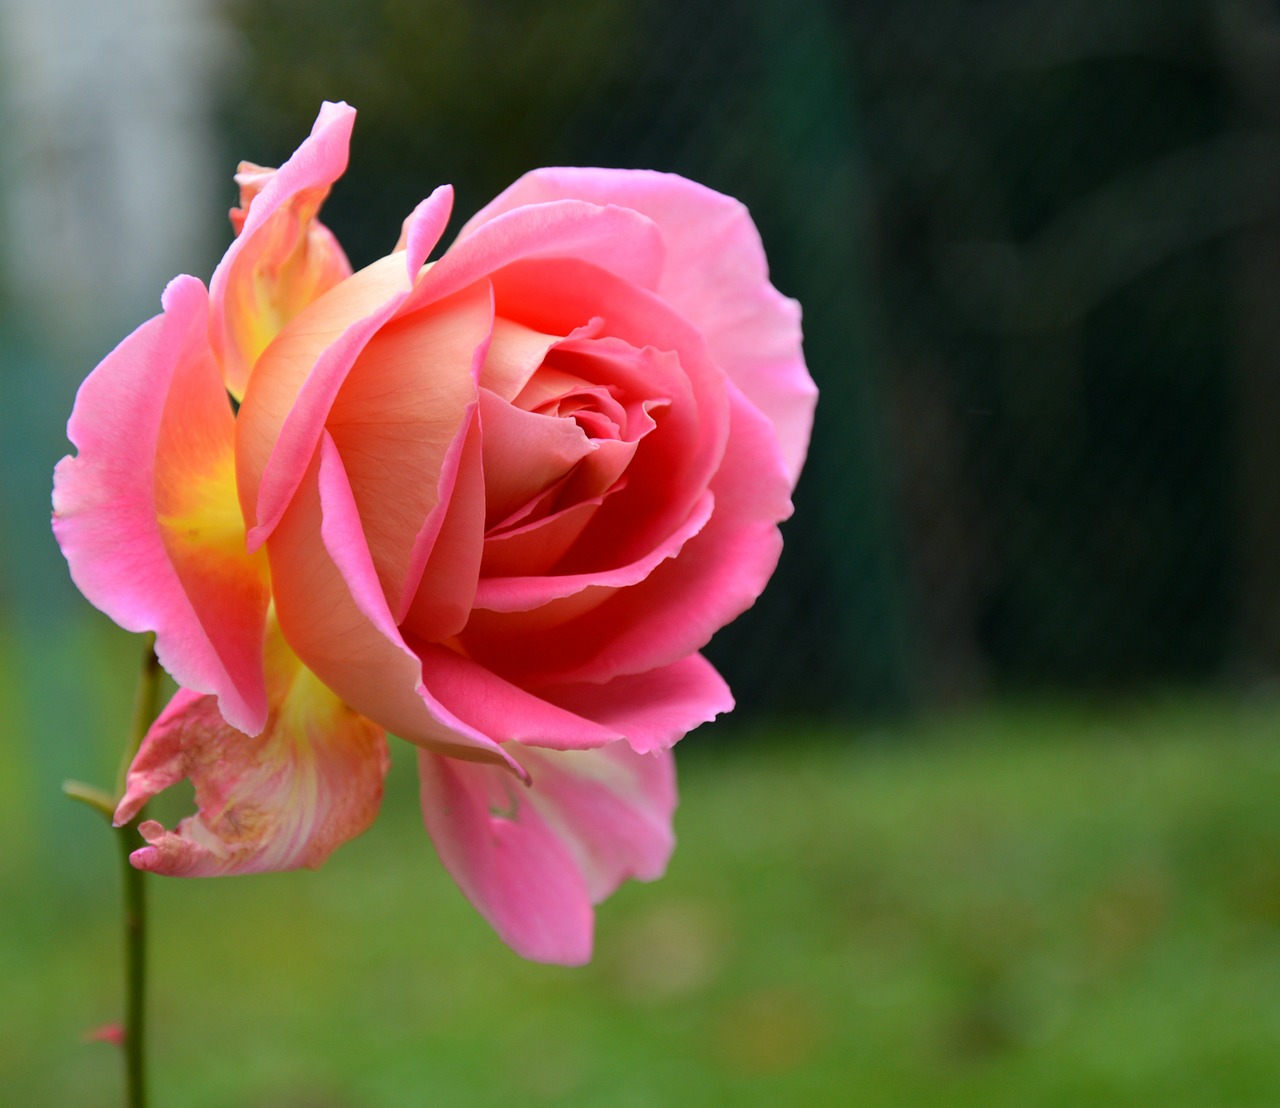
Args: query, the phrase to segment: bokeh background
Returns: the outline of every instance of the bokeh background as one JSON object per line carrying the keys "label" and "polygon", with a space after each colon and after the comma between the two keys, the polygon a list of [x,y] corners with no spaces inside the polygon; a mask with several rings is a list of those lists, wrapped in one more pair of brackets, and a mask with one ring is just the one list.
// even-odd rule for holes
{"label": "bokeh background", "polygon": [[777,286],[804,303],[807,357],[823,397],[782,565],[769,593],[709,650],[737,692],[740,710],[682,745],[681,849],[662,885],[627,888],[601,911],[596,963],[578,972],[525,965],[499,945],[438,868],[416,814],[411,765],[397,759],[382,820],[317,873],[153,886],[156,1101],[166,1105],[610,1104],[1271,1104],[1280,1096],[1280,286],[1280,9],[1265,0],[561,0],[553,5],[497,0],[116,0],[0,1],[0,559],[0,875],[8,895],[0,921],[0,1101],[111,1105],[118,1085],[112,1048],[79,1037],[117,1014],[115,844],[93,815],[60,798],[63,777],[110,782],[139,648],[76,595],[48,530],[48,492],[76,385],[109,347],[157,308],[160,289],[178,271],[207,278],[226,244],[236,161],[279,164],[307,131],[322,99],[346,99],[360,109],[349,170],[324,211],[357,267],[389,250],[404,215],[439,182],[456,185],[458,222],[526,169],[548,163],[675,170],[745,200],[760,226]]}

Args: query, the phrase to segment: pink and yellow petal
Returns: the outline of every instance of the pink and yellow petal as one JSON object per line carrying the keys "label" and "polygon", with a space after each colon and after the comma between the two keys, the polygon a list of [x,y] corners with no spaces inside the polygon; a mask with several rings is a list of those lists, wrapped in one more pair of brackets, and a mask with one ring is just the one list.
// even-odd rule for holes
{"label": "pink and yellow petal", "polygon": [[242,163],[237,179],[241,187],[241,206],[230,213],[237,237],[213,275],[210,289],[214,312],[212,338],[224,370],[226,386],[238,399],[243,396],[257,359],[278,332],[308,304],[351,274],[349,262],[333,235],[315,218],[333,183],[345,170],[355,112],[346,104],[324,104],[309,137],[278,171]]}
{"label": "pink and yellow petal", "polygon": [[254,734],[262,728],[268,711],[261,657],[268,590],[263,559],[248,555],[232,479],[233,419],[208,342],[208,301],[204,287],[194,278],[180,277],[165,290],[163,314],[137,330],[106,358],[82,386],[67,431],[79,453],[60,462],[55,472],[53,528],[81,592],[128,631],[156,631],[159,660],[181,685],[219,697],[223,713],[235,726]]}
{"label": "pink and yellow petal", "polygon": [[592,955],[594,905],[629,877],[649,881],[662,875],[674,845],[671,822],[676,802],[674,767],[670,755],[638,755],[622,742],[595,751],[529,751],[534,783],[527,790],[493,768],[462,763],[425,752],[420,755],[421,793],[425,823],[442,861],[463,892],[504,941],[523,958],[568,965],[584,964]]}
{"label": "pink and yellow petal", "polygon": [[366,830],[378,813],[388,760],[384,730],[347,708],[276,639],[268,651],[272,708],[265,732],[253,739],[226,723],[212,698],[180,689],[149,731],[128,773],[126,791],[115,814],[117,826],[130,821],[153,796],[182,780],[192,781],[197,811],[170,830],[150,819],[138,827],[147,844],[130,857],[137,868],[171,876],[218,876],[319,866],[338,846]]}
{"label": "pink and yellow petal", "polygon": [[438,189],[413,212],[409,249],[381,259],[342,282],[301,312],[277,338],[259,360],[237,420],[236,465],[241,506],[249,526],[249,544],[256,549],[279,522],[313,458],[335,399],[366,345],[395,317],[413,286],[411,275],[417,273],[447,217],[452,196],[448,188]]}

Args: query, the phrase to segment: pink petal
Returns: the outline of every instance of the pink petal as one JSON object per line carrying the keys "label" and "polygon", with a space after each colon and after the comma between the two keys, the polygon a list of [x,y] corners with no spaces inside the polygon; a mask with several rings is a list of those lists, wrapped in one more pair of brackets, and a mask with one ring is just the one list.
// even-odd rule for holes
{"label": "pink petal", "polygon": [[405,739],[458,757],[503,762],[520,774],[519,766],[493,740],[462,722],[437,703],[422,685],[422,662],[404,640],[391,615],[364,538],[355,502],[336,447],[328,435],[268,545],[277,615],[285,637],[306,665],[348,705]]}
{"label": "pink petal", "polygon": [[590,961],[594,920],[592,904],[605,898],[627,877],[650,880],[662,875],[674,844],[671,821],[676,801],[673,763],[669,755],[638,755],[621,742],[594,751],[530,752],[530,763],[536,767],[533,787],[522,790],[498,771],[423,753],[420,758],[424,820],[443,863],[473,905],[517,953],[532,960],[573,965]]}
{"label": "pink petal", "polygon": [[233,419],[208,342],[208,295],[196,278],[179,277],[164,292],[164,314],[139,328],[108,356],[82,385],[67,431],[79,455],[62,459],[55,472],[53,528],[78,586],[87,598],[128,631],[155,630],[161,664],[185,687],[218,696],[227,719],[244,731],[256,733],[265,723],[267,708],[261,657],[268,593],[262,565],[245,551],[243,522],[231,492]]}
{"label": "pink petal", "polygon": [[498,313],[538,331],[568,333],[601,312],[607,333],[597,338],[570,336],[548,355],[548,365],[586,380],[614,386],[629,401],[662,401],[652,408],[657,426],[644,437],[629,468],[626,492],[609,497],[570,556],[565,572],[590,572],[640,558],[685,522],[719,466],[729,428],[726,377],[709,358],[701,336],[657,297],[604,271],[570,259],[511,264],[493,278]]}
{"label": "pink petal", "polygon": [[223,366],[227,387],[236,397],[242,397],[257,358],[282,327],[312,301],[351,274],[349,262],[333,235],[315,218],[334,181],[345,171],[355,111],[346,104],[324,103],[309,137],[278,171],[243,163],[237,178],[242,190],[241,207],[231,212],[237,237],[213,275],[210,288],[213,311],[212,341]]}
{"label": "pink petal", "polygon": [[766,259],[758,233],[745,207],[739,202],[676,175],[630,170],[557,168],[536,170],[521,178],[476,215],[461,229],[454,251],[491,222],[521,207],[571,199],[617,205],[643,214],[660,228],[667,260],[655,290],[703,332],[713,358],[774,425],[789,478],[793,487],[806,452],[817,393],[801,355],[800,306],[777,292],[769,282]]}
{"label": "pink petal", "polygon": [[656,227],[643,214],[614,207],[603,207],[572,199],[506,213],[454,243],[423,277],[406,307],[407,312],[487,277],[516,262],[553,259],[572,259],[613,273],[625,283],[651,289],[663,270],[663,245]]}
{"label": "pink petal", "polygon": [[617,590],[631,587],[644,580],[662,563],[678,556],[685,545],[700,532],[713,516],[714,497],[707,492],[694,507],[683,524],[639,558],[615,568],[579,573],[562,573],[546,576],[487,577],[481,580],[476,591],[474,604],[476,609],[500,613],[540,612],[539,619],[542,623],[561,622],[563,617],[551,618],[557,602],[570,600],[567,610],[579,611],[600,604]]}
{"label": "pink petal", "polygon": [[480,385],[507,401],[513,400],[541,365],[548,350],[559,341],[560,337],[544,334],[497,316],[494,321],[493,329],[480,380]]}
{"label": "pink petal", "polygon": [[295,662],[272,673],[272,712],[266,732],[253,739],[224,722],[213,699],[180,689],[148,733],[128,773],[126,791],[114,818],[118,826],[128,822],[154,795],[186,778],[194,784],[197,812],[170,831],[152,819],[138,826],[148,845],[131,856],[134,867],[171,876],[217,876],[319,866],[335,848],[366,830],[377,814],[389,760],[383,730],[347,708]]}
{"label": "pink petal", "polygon": [[[551,575],[556,564],[578,539],[604,500],[600,495],[573,504],[550,515],[541,516],[526,524],[506,524],[501,532],[487,535],[484,540],[481,573],[483,578],[524,577]],[[548,491],[548,496],[556,496],[563,483]]]}
{"label": "pink petal", "polygon": [[635,675],[617,677],[605,683],[588,683],[538,689],[538,693],[559,707],[622,734],[636,753],[645,754],[666,750],[698,726],[732,710],[734,702],[728,686],[710,663],[697,653],[672,664]]}
{"label": "pink petal", "polygon": [[483,666],[446,647],[425,644],[420,646],[425,684],[434,700],[477,732],[488,736],[496,743],[516,743],[560,749],[591,749],[615,742],[624,734],[571,711],[567,711],[546,699],[508,682]]}
{"label": "pink petal", "polygon": [[608,681],[623,674],[640,674],[677,661],[701,649],[719,629],[747,609],[765,588],[782,548],[777,524],[790,515],[789,483],[770,424],[736,389],[730,388],[732,426],[724,461],[711,485],[716,507],[705,527],[635,585],[615,591],[607,601],[583,610],[576,618],[543,628],[516,614],[476,613],[462,640],[475,658],[525,685]]}

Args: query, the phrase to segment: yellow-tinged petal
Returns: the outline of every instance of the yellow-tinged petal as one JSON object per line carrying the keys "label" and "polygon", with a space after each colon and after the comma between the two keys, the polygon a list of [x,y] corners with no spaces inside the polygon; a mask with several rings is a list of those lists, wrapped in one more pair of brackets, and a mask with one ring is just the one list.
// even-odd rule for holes
{"label": "yellow-tinged petal", "polygon": [[280,170],[242,163],[236,179],[241,188],[241,205],[230,213],[237,237],[215,272],[210,288],[213,311],[212,339],[220,361],[227,389],[241,400],[258,357],[284,326],[309,304],[351,274],[350,264],[334,236],[316,217],[334,181],[345,171],[354,110],[343,104],[325,104],[310,135]]}

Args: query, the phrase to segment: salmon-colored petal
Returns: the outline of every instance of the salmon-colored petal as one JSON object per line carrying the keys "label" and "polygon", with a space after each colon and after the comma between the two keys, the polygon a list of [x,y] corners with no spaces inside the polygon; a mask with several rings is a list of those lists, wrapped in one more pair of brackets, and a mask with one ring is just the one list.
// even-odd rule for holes
{"label": "salmon-colored petal", "polygon": [[480,385],[505,400],[513,400],[540,367],[549,349],[562,338],[535,331],[512,321],[496,317],[480,380]]}
{"label": "salmon-colored petal", "polygon": [[455,475],[448,463],[457,457],[477,398],[477,383],[493,320],[491,290],[482,282],[385,326],[364,346],[333,401],[325,424],[342,456],[378,576],[393,612],[400,619],[408,608],[442,521]]}
{"label": "salmon-colored petal", "polygon": [[263,727],[267,712],[262,660],[263,629],[268,597],[264,566],[244,549],[244,526],[235,500],[232,467],[233,418],[208,341],[208,301],[204,286],[193,277],[179,277],[164,292],[164,314],[143,325],[110,354],[82,385],[67,431],[79,454],[62,460],[55,471],[53,528],[78,586],[87,598],[129,631],[155,630],[161,664],[185,687],[218,696],[225,717],[242,730],[255,734]]}
{"label": "salmon-colored petal", "polygon": [[489,223],[524,205],[539,205],[568,198],[623,206],[647,216],[660,229],[666,252],[665,265],[655,288],[659,295],[690,320],[705,337],[713,358],[773,424],[792,486],[798,476],[806,452],[817,394],[802,357],[799,304],[777,292],[769,282],[766,258],[755,226],[742,203],[678,176],[650,171],[577,168],[538,169],[521,178],[472,218],[459,234],[455,250]]}
{"label": "salmon-colored petal", "polygon": [[466,421],[466,430],[456,457],[447,456],[442,476],[442,487],[448,485],[441,501],[444,513],[434,512],[429,523],[438,515],[438,530],[431,538],[427,560],[418,574],[418,586],[411,599],[409,609],[400,625],[423,642],[440,642],[460,633],[470,618],[485,547],[485,508],[481,426],[474,412]]}
{"label": "salmon-colored petal", "polygon": [[212,341],[223,367],[227,389],[241,398],[258,357],[274,337],[300,310],[352,273],[349,262],[332,233],[315,218],[335,180],[345,171],[355,111],[346,104],[324,103],[308,138],[282,167],[274,171],[243,162],[236,179],[241,188],[241,206],[230,213],[237,237],[213,275],[210,288],[213,311]]}
{"label": "salmon-colored petal", "polygon": [[514,760],[493,741],[444,709],[422,685],[422,662],[404,640],[391,615],[363,535],[352,492],[336,447],[327,434],[299,489],[268,544],[277,616],[286,639],[304,663],[347,704],[406,740],[459,757],[501,762],[521,773]]}
{"label": "salmon-colored petal", "polygon": [[498,771],[424,753],[420,757],[424,820],[442,861],[463,892],[504,941],[523,957],[538,961],[572,965],[587,963],[592,953],[594,914],[592,907],[628,878],[651,880],[662,875],[674,844],[671,822],[677,800],[671,755],[638,755],[622,742],[593,751],[530,751],[529,764],[536,766],[532,788],[522,789]]}
{"label": "salmon-colored petal", "polygon": [[[591,521],[604,498],[600,495],[573,504],[550,515],[537,515],[532,522],[525,524],[505,524],[499,532],[489,534],[484,539],[481,575],[486,578],[549,575]],[[548,499],[555,497],[563,482],[545,494]]]}
{"label": "salmon-colored petal", "polygon": [[483,435],[487,519],[490,526],[501,522],[563,477],[583,458],[596,448],[573,418],[529,412],[514,406],[483,388],[480,394],[480,412]]}
{"label": "salmon-colored petal", "polygon": [[126,823],[156,794],[186,778],[194,785],[197,811],[169,831],[152,819],[138,827],[148,845],[131,855],[135,867],[171,876],[217,876],[319,866],[335,848],[366,830],[377,814],[389,760],[383,730],[346,707],[282,647],[272,650],[271,711],[265,732],[253,739],[224,722],[212,698],[181,689],[150,729],[128,773],[126,790],[115,815],[117,826]]}
{"label": "salmon-colored petal", "polygon": [[412,287],[409,273],[418,273],[434,239],[446,222],[452,201],[451,188],[439,188],[415,210],[409,250],[389,255],[342,282],[301,312],[279,335],[259,359],[237,420],[236,464],[241,507],[250,526],[249,541],[252,549],[263,543],[287,507],[316,450],[334,400],[364,347],[395,315]]}

